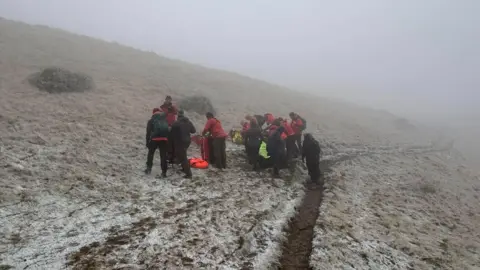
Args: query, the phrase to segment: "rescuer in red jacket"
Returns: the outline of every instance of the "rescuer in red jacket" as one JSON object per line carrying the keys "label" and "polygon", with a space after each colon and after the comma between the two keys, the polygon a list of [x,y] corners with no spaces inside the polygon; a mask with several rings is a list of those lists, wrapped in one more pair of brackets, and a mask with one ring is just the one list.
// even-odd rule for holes
{"label": "rescuer in red jacket", "polygon": [[[176,120],[178,112],[178,109],[173,105],[171,96],[167,96],[165,99],[164,103],[160,106],[160,110],[162,110],[166,115],[166,120],[170,129],[173,124]],[[172,164],[175,163],[175,157],[174,153],[175,153],[174,145],[173,143],[174,139],[170,133],[169,137],[169,141],[167,150],[169,162]]]}
{"label": "rescuer in red jacket", "polygon": [[213,158],[215,165],[218,169],[222,169],[226,168],[226,139],[228,135],[225,132],[220,121],[214,117],[213,113],[209,112],[206,115],[207,121],[204,128],[202,135],[206,137],[207,133],[209,137],[212,141],[213,154]]}

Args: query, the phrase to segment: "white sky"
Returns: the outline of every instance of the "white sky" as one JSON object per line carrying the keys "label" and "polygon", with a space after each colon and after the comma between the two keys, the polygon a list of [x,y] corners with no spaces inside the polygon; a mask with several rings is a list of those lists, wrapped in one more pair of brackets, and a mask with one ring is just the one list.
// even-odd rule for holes
{"label": "white sky", "polygon": [[477,104],[480,100],[480,36],[480,0],[401,0],[345,0],[341,1],[305,0],[288,1],[284,0],[247,0],[237,1],[215,0],[135,0],[0,0],[0,16],[34,23],[51,25],[79,33],[116,41],[136,47],[155,51],[165,56],[176,58],[212,67],[226,69],[299,89],[314,91],[320,94],[334,96],[403,113],[447,115],[463,112],[478,112]]}

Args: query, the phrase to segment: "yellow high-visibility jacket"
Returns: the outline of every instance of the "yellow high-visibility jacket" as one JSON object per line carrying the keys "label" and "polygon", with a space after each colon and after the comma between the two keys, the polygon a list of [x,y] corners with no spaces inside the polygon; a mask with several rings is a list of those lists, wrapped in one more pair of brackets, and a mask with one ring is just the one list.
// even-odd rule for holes
{"label": "yellow high-visibility jacket", "polygon": [[270,157],[269,155],[268,157],[267,147],[266,143],[262,141],[262,142],[259,149],[259,155],[263,157],[265,159],[271,158]]}

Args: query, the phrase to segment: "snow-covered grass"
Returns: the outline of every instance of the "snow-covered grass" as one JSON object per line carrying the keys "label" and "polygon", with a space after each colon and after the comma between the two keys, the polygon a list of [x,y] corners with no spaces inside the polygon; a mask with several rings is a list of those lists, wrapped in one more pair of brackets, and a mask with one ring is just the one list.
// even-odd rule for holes
{"label": "snow-covered grass", "polygon": [[[401,128],[395,115],[296,92],[236,74],[201,67],[161,57],[155,54],[43,27],[31,26],[0,19],[0,225],[0,262],[17,268],[40,269],[82,268],[86,264],[98,269],[110,269],[114,266],[130,269],[158,268],[175,269],[181,268],[264,269],[276,266],[284,234],[283,229],[303,197],[302,175],[273,180],[267,175],[243,170],[244,158],[238,148],[229,144],[230,167],[224,172],[195,170],[194,180],[185,180],[171,170],[167,180],[143,175],[145,156],[145,125],[153,107],[158,107],[168,93],[176,101],[193,93],[210,98],[226,130],[240,123],[246,114],[272,113],[286,118],[293,110],[308,120],[308,132],[314,133],[324,148],[324,159],[332,161],[333,172],[328,174],[326,194],[316,229],[311,262],[316,269],[355,268],[390,268],[394,262],[399,269],[409,266],[430,268],[435,266],[460,269],[478,267],[479,238],[478,175],[457,164],[458,158],[449,144],[440,141],[441,134],[418,127]],[[87,93],[50,95],[33,88],[24,80],[30,75],[52,65],[87,74],[95,81],[96,89]],[[188,112],[198,129],[205,123],[204,117]]]}
{"label": "snow-covered grass", "polygon": [[[108,196],[109,186],[101,194],[93,192],[79,200],[49,192],[33,192],[31,201],[22,201],[1,204],[2,234],[6,237],[1,241],[5,248],[1,255],[2,263],[20,268],[25,267],[59,269],[68,264],[73,267],[80,269],[86,265],[94,265],[100,268],[118,267],[124,265],[142,267],[142,265],[171,269],[181,267],[220,267],[224,269],[238,269],[245,265],[264,270],[278,259],[281,244],[285,236],[283,230],[303,195],[303,176],[299,172],[292,180],[271,179],[266,172],[259,173],[242,170],[244,159],[241,150],[229,144],[229,169],[223,173],[215,170],[195,170],[193,180],[182,179],[180,174],[173,172],[165,179],[149,176],[141,175],[143,160],[136,160],[137,166],[128,181],[122,183],[123,187],[116,187],[114,196]],[[287,174],[284,179],[290,179]]]}
{"label": "snow-covered grass", "polygon": [[[211,170],[195,170],[194,180],[186,181],[172,171],[167,179],[157,179],[155,175],[147,177],[142,173],[146,159],[145,138],[145,126],[153,107],[159,106],[166,94],[174,95],[174,101],[201,85],[210,92],[201,93],[211,97],[220,112],[218,116],[227,130],[244,116],[248,100],[242,91],[248,87],[276,87],[232,74],[212,71],[111,44],[44,28],[37,28],[0,20],[0,39],[2,43],[0,73],[1,78],[0,153],[0,223],[0,261],[18,268],[61,268],[69,262],[72,268],[87,261],[101,267],[126,264],[168,265],[175,268],[181,265],[213,267],[217,266],[238,268],[242,264],[263,269],[278,259],[280,241],[285,237],[283,230],[302,196],[302,178],[279,180],[271,180],[269,175],[246,172],[242,168],[245,159],[234,146],[229,146],[229,169],[221,174]],[[32,88],[24,79],[44,65],[50,65],[53,58],[59,66],[88,73],[94,78],[97,88],[89,93],[49,95]],[[205,122],[204,117],[187,112],[199,130]],[[65,51],[63,41],[75,47]],[[192,146],[192,154],[198,156],[198,149]],[[186,80],[184,71],[190,74]]]}
{"label": "snow-covered grass", "polygon": [[452,153],[426,147],[422,148],[414,147],[408,149],[393,148],[386,153],[378,150],[367,151],[332,167],[333,171],[327,175],[328,182],[315,231],[314,245],[310,263],[314,269],[474,269],[480,265],[480,239],[478,229],[478,213],[479,197],[469,191],[479,189],[478,177],[462,165],[455,163],[460,159]]}

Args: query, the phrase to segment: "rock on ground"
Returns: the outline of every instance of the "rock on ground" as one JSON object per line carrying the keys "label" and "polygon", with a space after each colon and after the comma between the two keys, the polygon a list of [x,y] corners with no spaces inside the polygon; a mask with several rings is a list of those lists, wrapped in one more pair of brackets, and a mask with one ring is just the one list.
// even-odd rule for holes
{"label": "rock on ground", "polygon": [[70,71],[66,69],[58,67],[48,67],[39,72],[37,72],[29,76],[28,80],[32,85],[36,87],[40,90],[45,91],[51,93],[61,93],[78,92],[82,92],[90,90],[94,88],[94,84],[93,79],[89,76],[85,74]]}

